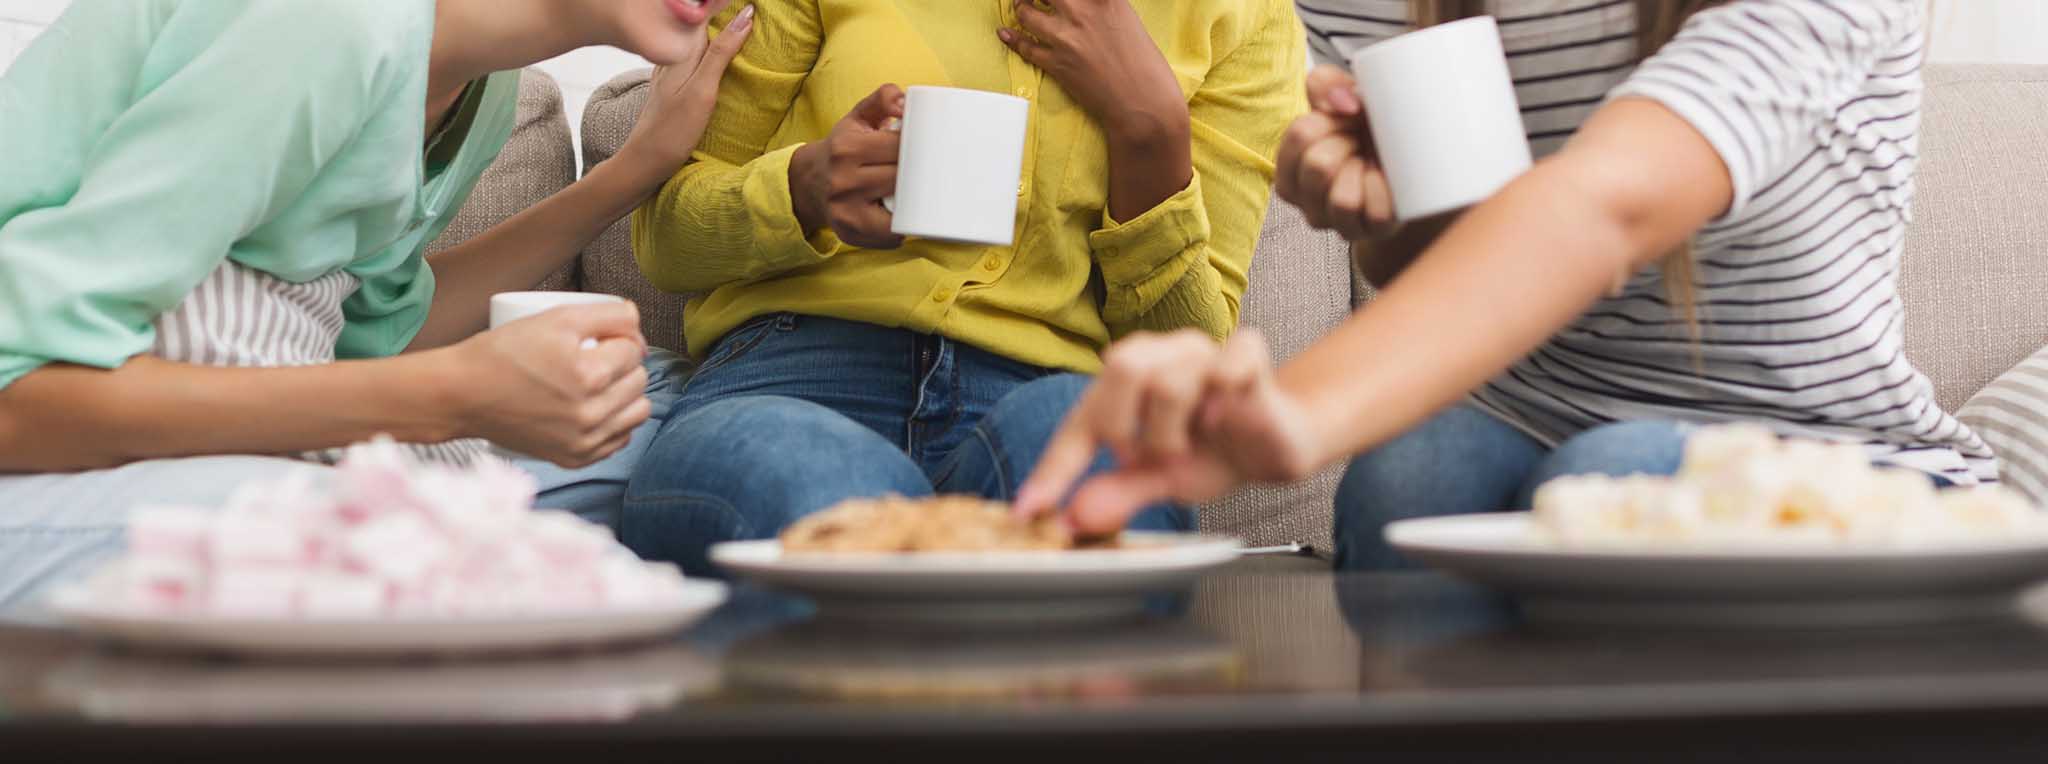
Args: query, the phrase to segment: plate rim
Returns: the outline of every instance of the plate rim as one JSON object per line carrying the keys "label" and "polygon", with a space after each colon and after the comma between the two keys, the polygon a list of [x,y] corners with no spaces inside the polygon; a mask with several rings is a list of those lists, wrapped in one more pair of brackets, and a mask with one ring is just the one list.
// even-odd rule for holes
{"label": "plate rim", "polygon": [[1534,543],[1459,544],[1416,537],[1431,532],[1438,526],[1503,526],[1495,531],[1504,531],[1514,525],[1525,531],[1534,524],[1532,511],[1507,511],[1408,518],[1390,523],[1382,532],[1387,542],[1397,550],[1447,554],[1609,562],[1678,563],[1844,563],[1929,562],[1998,556],[2048,554],[2048,534],[1914,547],[1838,546],[1752,546],[1717,545],[1654,547],[1548,547]]}
{"label": "plate rim", "polygon": [[651,619],[706,614],[723,605],[732,596],[729,583],[695,577],[682,579],[685,594],[666,605],[616,607],[527,615],[497,615],[481,617],[447,616],[400,616],[367,618],[320,616],[272,618],[196,613],[158,613],[93,602],[87,580],[68,584],[55,589],[47,600],[49,610],[67,624],[86,631],[104,632],[102,625],[119,625],[123,627],[288,630],[323,629],[346,629],[350,630],[524,628],[548,627],[604,619]]}
{"label": "plate rim", "polygon": [[[779,538],[723,542],[713,545],[708,556],[713,563],[737,573],[803,574],[922,575],[1054,576],[1081,573],[1141,573],[1218,565],[1233,559],[1245,546],[1241,538],[1221,534],[1131,531],[1125,534],[1139,539],[1162,538],[1178,540],[1169,547],[1153,549],[1096,549],[978,552],[901,553],[876,552],[824,553],[800,556],[794,562],[781,551]],[[756,550],[771,550],[758,559]]]}

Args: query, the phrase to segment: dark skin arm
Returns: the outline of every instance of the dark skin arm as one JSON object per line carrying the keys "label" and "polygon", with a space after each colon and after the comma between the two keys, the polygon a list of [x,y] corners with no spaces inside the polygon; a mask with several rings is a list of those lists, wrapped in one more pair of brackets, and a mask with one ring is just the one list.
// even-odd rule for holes
{"label": "dark skin arm", "polygon": [[1193,177],[1191,122],[1187,101],[1171,68],[1127,0],[1047,0],[1045,9],[1030,0],[1015,0],[1019,29],[998,29],[998,37],[1017,54],[1055,79],[1102,127],[1109,151],[1109,214],[1115,220],[1128,221],[1144,214],[1187,187]]}

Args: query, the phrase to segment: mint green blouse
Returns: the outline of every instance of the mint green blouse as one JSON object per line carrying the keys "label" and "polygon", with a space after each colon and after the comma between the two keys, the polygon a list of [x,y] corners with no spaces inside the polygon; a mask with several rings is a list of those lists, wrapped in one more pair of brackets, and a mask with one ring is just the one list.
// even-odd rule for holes
{"label": "mint green blouse", "polygon": [[340,358],[382,357],[402,352],[425,321],[435,283],[422,251],[445,227],[509,137],[515,119],[518,72],[501,72],[474,85],[429,165],[426,159],[425,91],[434,17],[434,0],[366,0],[303,2],[222,2],[210,0],[78,0],[0,78],[0,388],[53,361],[112,369],[152,346],[152,324],[227,259],[292,283],[304,283],[341,270],[362,284],[344,303],[345,324],[335,351]]}

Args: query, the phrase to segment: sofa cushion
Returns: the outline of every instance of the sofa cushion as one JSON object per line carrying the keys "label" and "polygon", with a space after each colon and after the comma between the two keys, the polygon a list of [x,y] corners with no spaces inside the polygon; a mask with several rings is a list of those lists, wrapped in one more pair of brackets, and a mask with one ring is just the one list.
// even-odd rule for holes
{"label": "sofa cushion", "polygon": [[[474,237],[574,183],[577,177],[573,142],[564,111],[562,94],[556,82],[548,75],[534,68],[522,71],[515,128],[499,157],[488,167],[467,201],[439,238],[428,246],[428,252],[438,252]],[[535,288],[549,290],[577,290],[576,263],[570,263]]]}
{"label": "sofa cushion", "polygon": [[1958,416],[1985,440],[2000,458],[2001,481],[2039,503],[2048,502],[2048,348],[2043,348],[1993,381],[1961,408]]}
{"label": "sofa cushion", "polygon": [[[1346,318],[1355,301],[1347,248],[1338,237],[1309,230],[1297,209],[1276,200],[1272,206],[1250,269],[1250,287],[1242,306],[1241,325],[1261,328],[1279,356],[1289,358]],[[1204,529],[1237,535],[1256,545],[1300,541],[1326,546],[1330,532],[1330,508],[1339,471],[1333,469],[1299,485],[1247,489],[1212,505],[1201,514]],[[629,223],[621,221],[604,234],[584,254],[581,271],[584,289],[626,296],[640,304],[649,341],[662,347],[680,348],[684,296],[659,292],[640,273],[631,250]],[[585,111],[583,137],[586,168],[613,156],[626,139],[644,101],[649,69],[624,73],[596,91]]]}
{"label": "sofa cushion", "polygon": [[2048,67],[1966,65],[1928,67],[1913,224],[1909,227],[1901,284],[1906,313],[1907,356],[1936,382],[1940,404],[1952,412],[1995,377],[2048,342],[2048,145]]}

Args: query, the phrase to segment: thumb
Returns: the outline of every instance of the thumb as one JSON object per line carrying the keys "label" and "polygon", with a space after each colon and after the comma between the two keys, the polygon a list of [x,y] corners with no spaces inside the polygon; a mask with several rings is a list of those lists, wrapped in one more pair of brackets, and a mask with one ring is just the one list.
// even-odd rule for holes
{"label": "thumb", "polygon": [[903,117],[904,110],[904,91],[895,84],[884,84],[855,106],[850,116],[860,123],[872,129],[881,130],[890,119]]}

